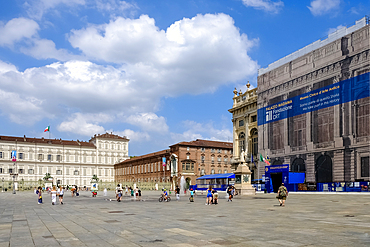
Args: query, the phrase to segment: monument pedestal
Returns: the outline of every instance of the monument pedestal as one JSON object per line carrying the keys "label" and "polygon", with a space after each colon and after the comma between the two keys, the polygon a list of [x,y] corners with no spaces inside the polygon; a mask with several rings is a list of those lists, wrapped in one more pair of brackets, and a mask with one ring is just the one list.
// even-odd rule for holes
{"label": "monument pedestal", "polygon": [[244,163],[240,163],[236,170],[234,171],[235,177],[235,188],[239,195],[255,195],[255,189],[252,187],[251,182],[251,173],[252,173],[246,163],[242,162]]}

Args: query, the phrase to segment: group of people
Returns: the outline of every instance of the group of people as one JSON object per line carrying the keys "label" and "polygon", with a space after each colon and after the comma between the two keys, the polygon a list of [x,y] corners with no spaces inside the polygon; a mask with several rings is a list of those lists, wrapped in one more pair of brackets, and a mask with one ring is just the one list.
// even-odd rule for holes
{"label": "group of people", "polygon": [[[127,197],[129,189],[130,191],[130,195],[134,197],[136,197],[136,199],[140,199],[141,197],[141,190],[137,187],[133,189],[132,187],[128,187],[126,184],[125,190],[125,194]],[[117,201],[120,202],[122,199],[123,193],[123,189],[120,184],[117,184],[117,186],[115,192]]]}
{"label": "group of people", "polygon": [[212,185],[211,187],[210,185],[206,192],[207,193],[206,198],[206,204],[204,205],[218,204],[218,192],[216,190],[212,189]]}
{"label": "group of people", "polygon": [[[50,194],[51,198],[51,203],[52,205],[56,205],[57,199],[58,196],[59,198],[59,203],[62,204],[63,204],[64,189],[65,189],[64,187],[60,186],[59,185],[57,189],[56,186],[54,186],[47,192]],[[36,189],[35,190],[35,194],[37,195],[38,199],[38,204],[42,204],[43,203],[43,199],[42,194],[43,194],[43,190],[41,186],[40,186]]]}

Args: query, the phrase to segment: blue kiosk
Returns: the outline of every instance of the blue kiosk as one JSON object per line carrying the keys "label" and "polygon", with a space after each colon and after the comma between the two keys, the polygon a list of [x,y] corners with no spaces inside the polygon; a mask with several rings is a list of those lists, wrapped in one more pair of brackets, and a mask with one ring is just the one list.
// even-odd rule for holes
{"label": "blue kiosk", "polygon": [[289,172],[289,164],[284,164],[280,165],[276,165],[266,166],[265,169],[265,187],[268,193],[277,193],[278,189],[282,182],[287,187],[288,191],[298,191],[298,184],[306,182],[305,181],[305,173],[303,172]]}

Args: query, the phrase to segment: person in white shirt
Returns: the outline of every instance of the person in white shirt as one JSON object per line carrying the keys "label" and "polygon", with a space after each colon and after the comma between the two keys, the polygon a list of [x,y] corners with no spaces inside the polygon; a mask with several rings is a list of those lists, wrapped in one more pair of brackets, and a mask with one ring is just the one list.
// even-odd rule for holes
{"label": "person in white shirt", "polygon": [[60,186],[59,187],[57,191],[57,195],[59,196],[59,200],[60,204],[63,204],[63,199],[64,191],[64,187]]}

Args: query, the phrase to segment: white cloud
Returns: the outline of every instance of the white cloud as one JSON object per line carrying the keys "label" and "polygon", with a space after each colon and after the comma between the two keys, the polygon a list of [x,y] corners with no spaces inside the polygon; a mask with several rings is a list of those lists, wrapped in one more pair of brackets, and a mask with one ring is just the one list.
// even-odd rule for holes
{"label": "white cloud", "polygon": [[81,56],[71,55],[67,50],[61,49],[57,49],[54,42],[50,40],[44,39],[40,39],[38,33],[39,29],[39,25],[34,21],[29,19],[23,18],[15,18],[4,24],[0,22],[0,46],[8,46],[13,48],[16,43],[20,44],[16,47],[23,53],[29,55],[37,59],[56,59],[61,61],[65,61],[78,58],[81,59]]}
{"label": "white cloud", "polygon": [[346,26],[340,25],[335,28],[330,28],[327,33],[328,34],[330,34],[345,27]]}
{"label": "white cloud", "polygon": [[4,26],[4,24],[0,22],[0,46],[8,45],[11,46],[15,43],[14,42],[20,41],[25,38],[30,38],[37,34],[37,33],[39,29],[39,25],[34,21],[29,19],[23,18],[14,18],[6,23]]}
{"label": "white cloud", "polygon": [[63,49],[56,49],[55,44],[53,41],[45,39],[31,39],[31,45],[21,47],[20,50],[23,54],[29,55],[37,59],[55,59],[61,61],[66,61],[68,60],[80,58],[80,56],[73,55],[68,52],[67,50]]}
{"label": "white cloud", "polygon": [[82,135],[88,136],[92,136],[97,133],[104,133],[105,131],[104,127],[100,126],[99,123],[106,121],[111,118],[110,116],[103,114],[88,114],[74,113],[68,120],[61,123],[57,128],[58,131],[65,132],[70,132]]}
{"label": "white cloud", "polygon": [[279,1],[263,0],[242,0],[243,4],[247,7],[252,7],[256,9],[265,11],[267,12],[278,13],[280,10],[284,5],[284,4],[282,1],[278,0]]}
{"label": "white cloud", "polygon": [[256,44],[257,40],[249,40],[245,34],[240,34],[239,30],[234,26],[234,21],[230,16],[223,14],[207,15],[198,15],[191,19],[185,18],[176,22],[165,31],[155,26],[155,20],[143,14],[139,19],[128,19],[120,17],[108,24],[100,25],[91,25],[84,29],[72,31],[69,40],[73,47],[78,48],[88,57],[105,61],[122,64],[127,72],[128,78],[132,78],[137,86],[143,88],[142,92],[149,90],[153,93],[164,95],[173,96],[186,93],[195,94],[214,91],[218,86],[225,83],[244,79],[255,74],[258,67],[257,63],[250,58],[247,53]]}
{"label": "white cloud", "polygon": [[164,117],[158,117],[156,114],[152,113],[142,113],[138,114],[132,115],[124,119],[125,122],[134,125],[138,126],[145,130],[151,132],[149,131],[164,133],[168,132],[168,126]]}
{"label": "white cloud", "polygon": [[75,7],[81,5],[86,5],[85,0],[27,0],[29,1],[25,2],[24,6],[26,9],[27,13],[30,18],[40,20],[46,12],[47,12],[54,9],[59,5],[65,5],[69,7]]}
{"label": "white cloud", "polygon": [[183,122],[184,128],[187,130],[182,133],[171,133],[171,137],[174,143],[182,141],[189,141],[197,139],[204,139],[205,136],[206,138],[211,140],[218,141],[232,141],[232,135],[231,131],[227,128],[218,129],[213,126],[215,125],[211,122],[205,123],[196,123],[198,122],[188,120]]}
{"label": "white cloud", "polygon": [[137,8],[135,4],[132,4],[125,1],[117,0],[87,0],[89,1],[81,0],[28,0],[24,5],[24,6],[29,17],[33,19],[40,20],[42,19],[44,15],[51,12],[55,15],[60,15],[60,11],[68,11],[73,13],[77,7],[82,7],[96,9],[101,12],[115,13],[121,15],[125,14],[123,12],[129,9],[135,9]]}
{"label": "white cloud", "polygon": [[143,142],[148,141],[151,139],[149,134],[145,132],[135,131],[128,129],[127,129],[123,131],[117,131],[113,133],[122,136],[126,136],[129,140],[130,138],[130,142]]}
{"label": "white cloud", "polygon": [[96,0],[96,8],[101,11],[106,11],[111,13],[120,12],[121,12],[122,15],[122,12],[128,9],[135,8],[136,8],[136,6],[125,1],[115,0]]}
{"label": "white cloud", "polygon": [[340,4],[340,0],[314,0],[310,2],[312,3],[308,7],[312,14],[315,16],[323,15],[332,11],[338,8]]}

